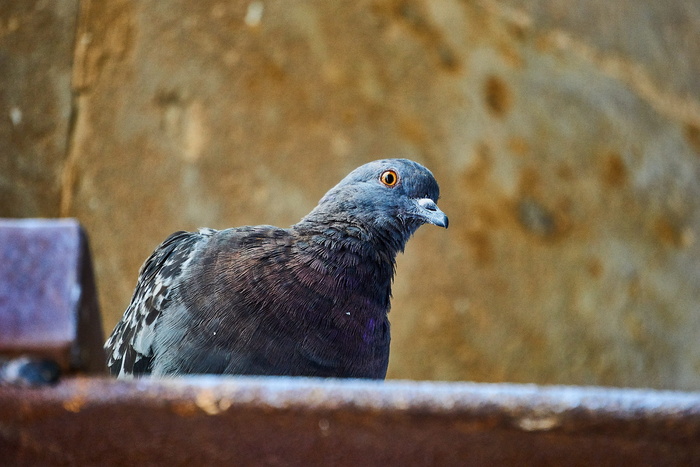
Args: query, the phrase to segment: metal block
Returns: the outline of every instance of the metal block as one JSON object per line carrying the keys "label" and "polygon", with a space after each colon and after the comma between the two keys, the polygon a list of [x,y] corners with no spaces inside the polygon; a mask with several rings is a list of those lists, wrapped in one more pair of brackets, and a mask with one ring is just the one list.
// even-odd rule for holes
{"label": "metal block", "polygon": [[53,359],[66,371],[104,372],[105,366],[102,346],[103,336],[89,251],[86,237],[78,222],[73,219],[46,220],[42,219],[0,219],[0,355],[12,357],[25,354]]}
{"label": "metal block", "polygon": [[13,387],[0,387],[0,453],[9,465],[175,465],[242,466],[249,465],[456,466],[525,466],[536,465],[599,466],[643,465],[673,466],[700,465],[700,394],[690,393],[598,388],[387,381],[374,381],[290,378],[205,377],[136,380],[70,379],[43,389],[24,390]]}

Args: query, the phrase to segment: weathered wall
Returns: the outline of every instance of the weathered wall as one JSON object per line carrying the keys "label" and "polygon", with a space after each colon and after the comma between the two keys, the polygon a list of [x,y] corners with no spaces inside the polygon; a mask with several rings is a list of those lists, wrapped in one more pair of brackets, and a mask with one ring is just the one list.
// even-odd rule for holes
{"label": "weathered wall", "polygon": [[71,75],[75,30],[77,22],[78,1],[47,2],[30,0],[24,1],[0,0],[0,216],[15,217],[46,216],[58,216],[62,182],[62,170],[66,155],[71,115]]}
{"label": "weathered wall", "polygon": [[[310,210],[325,191],[360,163],[380,157],[409,157],[428,165],[442,185],[441,207],[450,215],[450,230],[423,227],[399,259],[392,312],[393,342],[390,377],[399,378],[618,385],[700,389],[700,40],[700,5],[694,1],[500,1],[221,2],[81,1],[3,8],[0,14],[0,142],[10,148],[0,161],[0,216],[59,215],[79,217],[91,236],[105,324],[111,329],[128,302],[141,261],[172,230],[265,223],[288,226]],[[52,129],[42,134],[27,125],[35,118]],[[24,127],[13,122],[14,108],[22,108]]]}

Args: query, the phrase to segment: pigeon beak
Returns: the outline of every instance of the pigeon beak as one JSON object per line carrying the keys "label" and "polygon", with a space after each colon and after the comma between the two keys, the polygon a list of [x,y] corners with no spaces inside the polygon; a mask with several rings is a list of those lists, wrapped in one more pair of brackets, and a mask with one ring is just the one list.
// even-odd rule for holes
{"label": "pigeon beak", "polygon": [[418,207],[418,217],[428,223],[441,227],[448,228],[448,218],[443,211],[441,211],[433,200],[428,198],[417,199],[416,203]]}

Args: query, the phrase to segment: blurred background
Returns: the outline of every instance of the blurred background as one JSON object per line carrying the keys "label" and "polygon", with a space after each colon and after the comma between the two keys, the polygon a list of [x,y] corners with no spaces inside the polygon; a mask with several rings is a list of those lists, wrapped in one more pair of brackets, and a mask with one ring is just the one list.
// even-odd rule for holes
{"label": "blurred background", "polygon": [[0,5],[0,217],[77,217],[90,236],[105,332],[109,333],[129,303],[141,262],[172,231],[254,224],[292,225],[313,208],[320,197],[352,169],[378,157],[408,157],[430,167],[441,186],[440,206],[450,217],[450,230],[422,227],[398,259],[391,318],[393,335],[389,378],[700,389],[700,3],[695,0],[652,0],[314,1],[177,1],[1,0]]}

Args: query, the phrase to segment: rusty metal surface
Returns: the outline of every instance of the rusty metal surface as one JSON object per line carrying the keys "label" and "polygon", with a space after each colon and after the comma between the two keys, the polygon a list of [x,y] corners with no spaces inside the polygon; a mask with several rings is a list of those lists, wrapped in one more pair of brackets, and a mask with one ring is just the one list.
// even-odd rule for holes
{"label": "rusty metal surface", "polygon": [[57,361],[65,370],[102,371],[104,364],[101,323],[97,302],[91,263],[86,238],[78,222],[72,219],[0,219],[0,354],[12,356],[23,354],[48,357]]}
{"label": "rusty metal surface", "polygon": [[442,383],[347,381],[294,378],[193,377],[167,380],[69,379],[52,388],[36,389],[0,388],[0,452],[10,465],[462,465],[700,465],[700,394],[619,389]]}

